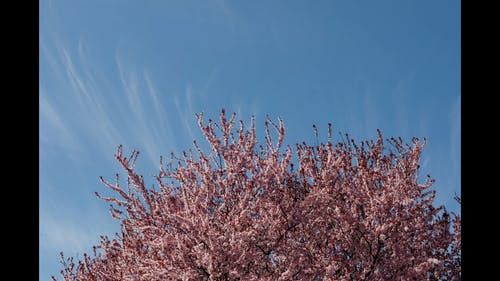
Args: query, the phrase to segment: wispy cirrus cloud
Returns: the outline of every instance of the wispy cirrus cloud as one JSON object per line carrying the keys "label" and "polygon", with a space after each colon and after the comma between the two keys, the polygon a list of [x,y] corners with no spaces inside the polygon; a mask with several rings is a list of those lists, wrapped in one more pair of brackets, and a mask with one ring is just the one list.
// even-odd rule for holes
{"label": "wispy cirrus cloud", "polygon": [[[53,250],[55,249],[64,250],[66,254],[71,253],[73,254],[78,253],[88,252],[91,247],[99,242],[99,238],[96,234],[98,229],[94,228],[89,228],[85,225],[69,217],[63,219],[59,216],[56,217],[46,212],[40,214],[40,238],[41,242],[40,247],[47,250]],[[102,228],[98,231],[102,233]]]}
{"label": "wispy cirrus cloud", "polygon": [[58,79],[61,79],[62,73],[62,69],[60,60],[53,53],[47,41],[47,37],[40,37],[39,41],[39,45],[41,65],[46,64],[50,66],[50,68],[49,68]]}
{"label": "wispy cirrus cloud", "polygon": [[179,96],[174,96],[174,103],[177,113],[179,119],[182,123],[184,128],[186,131],[190,141],[192,141],[195,137],[193,125],[194,115],[195,111],[194,106],[193,91],[192,86],[188,84],[184,92]]}
{"label": "wispy cirrus cloud", "polygon": [[[40,146],[45,156],[40,158],[40,166],[44,167],[40,182],[40,190],[44,195],[40,200],[40,226],[41,256],[50,255],[62,251],[71,255],[89,251],[90,247],[98,242],[98,234],[110,233],[112,228],[102,217],[103,205],[96,202],[93,192],[98,184],[84,179],[98,176],[81,168],[97,166],[99,170],[117,171],[111,156],[119,144],[123,144],[126,150],[138,149],[147,157],[141,158],[140,165],[158,166],[159,155],[167,155],[171,152],[190,148],[192,139],[198,139],[201,135],[193,114],[199,112],[204,102],[213,98],[210,91],[220,73],[220,68],[214,66],[204,80],[186,84],[181,93],[168,92],[155,82],[154,76],[147,68],[135,64],[117,48],[112,64],[104,64],[93,58],[83,39],[79,40],[77,45],[73,47],[55,37],[47,37],[41,56],[49,63],[51,72],[43,73],[56,83],[48,84],[41,77],[40,96]],[[240,111],[249,109],[256,113],[255,103],[244,103],[239,99],[234,99],[232,106]],[[71,155],[72,163],[60,161],[61,151],[46,149],[54,145],[64,148]],[[65,208],[63,204],[71,204],[71,208]]]}
{"label": "wispy cirrus cloud", "polygon": [[96,71],[92,67],[85,53],[82,40],[80,40],[77,50],[73,52],[62,44],[57,45],[59,55],[65,76],[65,80],[60,83],[69,85],[69,87],[63,95],[59,94],[55,94],[61,101],[61,111],[66,111],[65,116],[68,118],[64,121],[73,128],[77,137],[92,144],[93,148],[104,153],[109,153],[110,149],[117,146],[122,138],[121,134],[111,119],[111,114],[109,104],[103,91],[103,86],[97,78]]}
{"label": "wispy cirrus cloud", "polygon": [[220,68],[218,67],[214,67],[211,71],[207,79],[203,88],[200,93],[200,94],[202,97],[206,97],[210,88],[216,79],[217,79],[220,72]]}
{"label": "wispy cirrus cloud", "polygon": [[[59,98],[64,107],[59,109],[52,107],[52,112],[63,111],[71,111],[73,117],[60,122],[59,126],[75,128],[76,133],[79,137],[87,140],[103,153],[107,153],[118,145],[125,143],[137,146],[143,150],[151,161],[158,162],[161,146],[167,141],[172,141],[171,134],[172,130],[163,108],[168,102],[169,96],[162,97],[147,70],[141,71],[136,67],[125,61],[117,51],[116,66],[119,77],[110,77],[99,72],[88,55],[82,40],[80,40],[76,49],[72,51],[62,44],[56,45],[58,62],[55,58],[50,58],[54,67],[60,72],[64,74],[62,83],[68,84],[69,88],[66,94]],[[109,83],[113,80],[119,80],[119,84]],[[192,100],[188,96],[188,104],[192,104]],[[151,112],[149,108],[155,109]],[[167,142],[166,147],[170,146]]]}
{"label": "wispy cirrus cloud", "polygon": [[[83,223],[77,223],[73,220],[80,216],[76,208],[71,208],[63,215],[59,213],[64,201],[89,207],[85,211],[85,216],[91,225],[92,215],[102,216],[102,206],[94,203],[93,186],[87,186],[71,176],[93,177],[97,178],[98,174],[89,174],[81,169],[99,161],[100,170],[108,166],[110,173],[117,168],[111,156],[119,144],[123,144],[129,149],[138,149],[145,152],[147,161],[157,166],[160,154],[174,148],[168,143],[172,141],[168,114],[165,114],[165,103],[170,97],[158,89],[147,70],[138,72],[138,68],[117,59],[117,72],[120,77],[111,77],[102,73],[89,55],[83,40],[79,40],[77,48],[71,48],[55,37],[48,45],[46,41],[41,55],[44,60],[49,62],[52,73],[42,73],[57,81],[57,87],[45,83],[42,76],[40,86],[40,149],[44,156],[40,158],[40,165],[43,170],[40,180],[40,190],[45,195],[40,198],[40,238],[44,250],[82,251],[96,242],[97,234],[103,232],[101,228],[85,228]],[[71,154],[73,163],[69,164],[60,159],[61,155]],[[65,153],[61,153],[61,149],[48,149],[54,146],[65,149]],[[60,198],[71,194],[72,198]],[[119,82],[114,84],[110,82],[115,80]],[[49,191],[46,186],[52,186]]]}
{"label": "wispy cirrus cloud", "polygon": [[151,75],[147,69],[140,70],[131,63],[125,60],[121,53],[117,50],[115,60],[119,75],[120,85],[117,95],[123,103],[121,104],[123,117],[122,121],[129,138],[129,143],[138,145],[144,150],[150,161],[154,163],[158,163],[160,155],[168,152],[166,148],[176,149],[176,145],[173,137],[173,131],[170,118],[177,120],[176,116],[171,116],[166,110],[172,103],[173,95],[161,93],[153,81]]}
{"label": "wispy cirrus cloud", "polygon": [[42,85],[39,90],[40,94],[39,100],[40,126],[41,127],[40,134],[40,140],[44,142],[50,142],[54,138],[56,138],[61,141],[57,142],[67,149],[75,149],[77,146],[77,142],[65,121],[63,119],[58,112],[53,104],[48,98]]}

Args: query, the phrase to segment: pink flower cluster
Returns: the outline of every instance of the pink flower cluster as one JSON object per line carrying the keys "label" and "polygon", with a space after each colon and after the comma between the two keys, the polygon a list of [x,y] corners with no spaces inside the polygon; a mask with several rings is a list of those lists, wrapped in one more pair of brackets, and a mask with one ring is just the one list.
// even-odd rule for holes
{"label": "pink flower cluster", "polygon": [[[461,219],[457,214],[450,214],[442,207],[433,206],[435,192],[429,189],[433,181],[429,178],[422,184],[417,177],[423,144],[414,138],[411,145],[405,145],[401,139],[384,140],[380,132],[376,140],[357,143],[347,136],[340,143],[332,143],[330,125],[328,143],[312,146],[302,143],[293,147],[283,147],[285,128],[281,118],[278,123],[267,117],[265,144],[258,145],[253,117],[249,130],[241,120],[235,130],[235,114],[228,119],[222,110],[219,123],[205,122],[202,115],[198,115],[199,125],[212,149],[205,154],[195,141],[193,151],[184,152],[181,158],[172,156],[168,163],[163,163],[156,179],[158,188],[148,190],[142,176],[133,171],[138,151],[126,158],[119,146],[116,158],[127,174],[127,189],[122,188],[118,175],[114,183],[103,180],[105,185],[116,192],[117,196],[103,199],[112,203],[111,215],[121,221],[121,233],[114,238],[102,237],[100,245],[94,247],[94,256],[85,254],[82,260],[76,261],[62,257],[63,267],[61,273],[64,280],[337,280],[460,280],[461,260]],[[276,131],[278,138],[273,141],[272,130]]]}

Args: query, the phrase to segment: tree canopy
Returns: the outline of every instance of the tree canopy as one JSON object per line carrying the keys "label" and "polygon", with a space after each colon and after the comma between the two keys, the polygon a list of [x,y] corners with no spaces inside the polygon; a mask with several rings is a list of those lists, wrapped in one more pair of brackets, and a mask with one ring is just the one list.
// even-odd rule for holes
{"label": "tree canopy", "polygon": [[104,185],[116,193],[114,197],[97,196],[111,203],[111,215],[121,221],[121,231],[113,238],[102,236],[92,255],[86,254],[78,261],[62,256],[62,279],[71,280],[459,280],[461,267],[461,220],[459,215],[447,212],[444,206],[434,206],[435,191],[430,188],[434,181],[430,177],[419,179],[419,161],[425,142],[414,137],[409,145],[400,138],[383,139],[380,130],[375,140],[356,142],[346,134],[339,142],[333,142],[331,124],[328,128],[328,142],[312,145],[303,142],[294,146],[284,146],[285,126],[281,118],[277,123],[267,116],[265,124],[265,142],[259,145],[253,117],[248,129],[241,120],[237,129],[235,113],[229,119],[222,109],[219,122],[204,119],[203,114],[197,115],[199,124],[211,149],[205,153],[195,140],[193,149],[179,156],[171,155],[169,161],[160,160],[161,167],[156,179],[156,187],[148,189],[143,177],[134,168],[139,152],[134,151],[126,158],[120,145],[115,155],[128,177],[124,188],[117,173],[115,182],[102,179]]}

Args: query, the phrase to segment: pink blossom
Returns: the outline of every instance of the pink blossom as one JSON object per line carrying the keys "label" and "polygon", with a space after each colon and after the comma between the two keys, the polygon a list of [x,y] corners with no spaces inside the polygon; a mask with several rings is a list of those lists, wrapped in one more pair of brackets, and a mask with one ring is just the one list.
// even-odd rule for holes
{"label": "pink blossom", "polygon": [[[329,125],[328,143],[311,146],[304,143],[284,148],[285,127],[281,118],[277,124],[269,118],[266,123],[265,145],[259,149],[253,118],[248,131],[241,120],[239,129],[234,130],[235,114],[228,121],[223,110],[220,115],[220,124],[210,121],[206,125],[202,115],[198,115],[198,122],[212,150],[204,152],[194,143],[197,154],[185,152],[181,158],[173,156],[168,164],[163,163],[156,179],[158,188],[148,189],[144,179],[133,168],[139,152],[133,152],[130,158],[124,157],[121,145],[116,154],[116,159],[123,166],[127,179],[127,188],[123,188],[117,174],[114,184],[102,179],[105,186],[116,193],[116,197],[98,197],[112,204],[111,215],[121,221],[121,232],[114,238],[102,237],[92,256],[85,254],[83,260],[78,261],[62,256],[63,268],[61,272],[63,280],[333,280],[461,280],[461,216],[447,213],[445,208],[433,206],[434,192],[429,192],[433,181],[429,178],[422,184],[418,178],[419,160],[424,144],[413,138],[411,145],[405,145],[401,139],[384,140],[380,132],[376,140],[357,143],[347,136],[346,140],[333,144]],[[273,141],[271,128],[276,131],[279,140]]]}

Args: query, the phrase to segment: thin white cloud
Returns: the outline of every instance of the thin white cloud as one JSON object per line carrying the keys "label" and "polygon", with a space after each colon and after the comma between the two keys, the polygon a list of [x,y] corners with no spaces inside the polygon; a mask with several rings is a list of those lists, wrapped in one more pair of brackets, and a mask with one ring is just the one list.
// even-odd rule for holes
{"label": "thin white cloud", "polygon": [[182,107],[181,105],[178,97],[176,96],[174,96],[174,103],[177,113],[179,117],[179,119],[182,119],[184,116],[184,110],[183,112]]}
{"label": "thin white cloud", "polygon": [[[110,163],[101,163],[114,169],[112,157],[106,157],[113,154],[118,144],[124,144],[127,151],[138,149],[146,155],[145,159],[155,166],[158,164],[160,155],[168,155],[172,150],[176,152],[175,141],[182,142],[182,137],[172,130],[170,121],[172,117],[185,126],[186,133],[194,139],[193,127],[196,123],[193,116],[199,96],[189,85],[180,100],[172,95],[168,95],[155,85],[153,77],[146,69],[141,69],[125,60],[116,53],[117,77],[111,77],[106,73],[102,73],[89,54],[83,40],[79,41],[77,48],[71,49],[54,37],[53,53],[49,45],[45,45],[42,55],[47,57],[51,68],[61,75],[51,76],[58,88],[47,90],[40,86],[40,128],[41,150],[45,151],[40,163],[42,167],[47,167],[54,152],[47,150],[48,145],[61,145],[72,151],[75,168],[82,166],[82,161],[94,161],[102,156],[108,158]],[[72,213],[73,209],[62,216],[53,210],[60,209],[61,204],[57,196],[61,194],[55,187],[51,192],[40,188],[44,195],[40,200],[40,232],[41,254],[48,251],[62,250],[69,253],[84,252],[97,242],[98,235],[108,228],[106,224],[88,227],[92,220],[102,221],[102,219],[92,218],[92,214],[102,216],[102,209],[91,203],[85,211],[88,225],[73,220],[80,215]],[[90,192],[88,198],[82,200],[82,204],[88,205],[94,198]],[[44,175],[41,184],[46,185],[50,175]],[[173,104],[177,110],[178,114],[170,112]],[[205,90],[210,86],[212,75],[207,82]]]}
{"label": "thin white cloud", "polygon": [[[161,150],[161,143],[169,141],[161,138],[170,134],[164,131],[161,120],[167,117],[162,115],[162,110],[160,106],[160,100],[157,92],[149,75],[144,73],[143,77],[144,81],[140,80],[137,74],[137,70],[132,66],[126,65],[118,50],[116,53],[116,63],[118,70],[123,91],[127,102],[126,106],[129,116],[124,116],[124,120],[133,128],[133,137],[135,142],[139,144],[143,144],[142,148],[152,163],[158,163]],[[149,111],[147,116],[145,110],[148,107],[153,107],[154,111]],[[140,85],[145,84],[144,90]],[[162,134],[157,132],[162,130]]]}
{"label": "thin white cloud", "polygon": [[79,143],[73,132],[71,130],[69,125],[64,121],[59,112],[53,104],[47,97],[44,89],[40,88],[39,91],[39,112],[40,116],[39,123],[39,140],[44,143],[56,145],[67,151],[70,157],[79,151]]}
{"label": "thin white cloud", "polygon": [[[165,116],[166,116],[160,101],[158,90],[156,88],[152,80],[148,71],[144,70],[143,75],[145,83],[146,83],[147,89],[149,93],[153,103],[155,109],[156,117],[161,118]],[[162,125],[166,123],[162,122],[161,122]]]}
{"label": "thin white cloud", "polygon": [[40,36],[39,45],[39,49],[41,50],[40,55],[40,62],[42,65],[44,61],[46,61],[50,67],[50,70],[55,74],[58,79],[61,79],[62,75],[60,62],[57,59],[51,51],[47,44],[46,39],[47,38],[41,37]]}
{"label": "thin white cloud", "polygon": [[155,139],[160,140],[160,142],[167,142],[165,146],[169,145],[171,150],[177,150],[176,143],[172,133],[173,132],[167,112],[165,110],[171,103],[165,103],[160,97],[160,93],[154,83],[149,72],[147,70],[143,70],[143,75],[147,90],[150,95],[151,101],[153,103],[155,110],[155,115],[154,119],[156,122],[157,128],[151,128]]}
{"label": "thin white cloud", "polygon": [[83,95],[86,100],[91,100],[90,92],[86,84],[83,80],[77,69],[75,68],[73,60],[67,49],[63,46],[60,46],[60,52],[62,56],[63,62],[64,67],[66,71],[67,77],[73,88],[76,91],[74,92],[80,94],[77,96]]}
{"label": "thin white cloud", "polygon": [[56,217],[46,213],[40,213],[40,220],[41,222],[40,227],[40,247],[47,250],[56,249],[63,251],[67,254],[70,253],[79,253],[88,252],[91,247],[98,242],[99,236],[96,234],[95,229],[90,229],[73,219],[64,219],[58,216]]}
{"label": "thin white cloud", "polygon": [[102,85],[97,82],[96,74],[85,53],[82,41],[80,40],[77,51],[76,59],[66,47],[62,43],[57,46],[64,70],[66,74],[66,80],[60,82],[68,82],[72,89],[63,97],[67,102],[63,105],[71,109],[72,113],[70,122],[79,131],[78,135],[88,139],[103,153],[110,153],[110,150],[115,148],[121,141],[121,135],[111,120],[109,111],[106,107],[106,100],[102,90]]}
{"label": "thin white cloud", "polygon": [[187,85],[186,89],[184,93],[182,103],[178,96],[174,96],[174,104],[176,108],[177,114],[180,122],[182,122],[185,130],[189,138],[189,141],[192,141],[195,137],[194,131],[192,126],[194,119],[194,114],[196,113],[194,110],[194,102],[192,96],[192,89],[191,85]]}
{"label": "thin white cloud", "polygon": [[51,126],[60,132],[64,135],[69,137],[70,135],[68,129],[57,112],[51,104],[47,99],[42,89],[39,89],[40,93],[39,102],[39,111],[41,116],[40,121],[40,126],[44,127],[47,126]]}
{"label": "thin white cloud", "polygon": [[217,78],[220,72],[220,70],[218,67],[214,67],[211,71],[207,80],[203,88],[200,93],[200,96],[205,97],[207,96],[209,88],[210,88],[212,84]]}
{"label": "thin white cloud", "polygon": [[133,116],[141,122],[144,122],[143,106],[140,97],[138,86],[138,78],[135,69],[131,68],[130,69],[126,69],[122,60],[117,52],[116,62],[119,73],[122,88],[124,89],[125,96],[128,103],[129,109]]}

